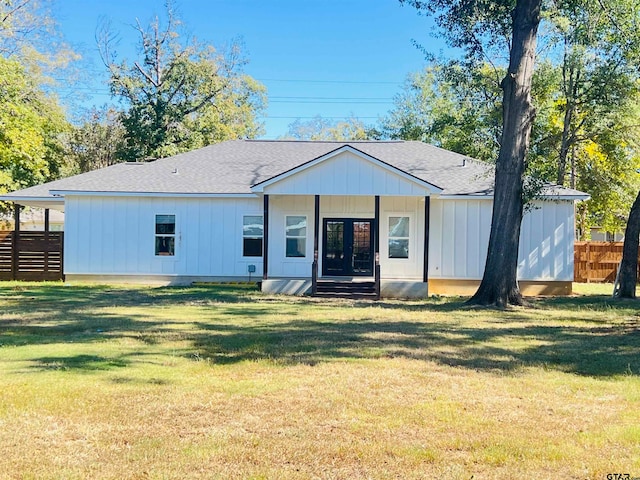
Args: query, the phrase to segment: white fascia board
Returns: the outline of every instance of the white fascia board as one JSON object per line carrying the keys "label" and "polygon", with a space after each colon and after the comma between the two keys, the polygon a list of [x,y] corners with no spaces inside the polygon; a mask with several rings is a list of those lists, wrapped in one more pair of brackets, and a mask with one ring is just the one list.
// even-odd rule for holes
{"label": "white fascia board", "polygon": [[588,200],[592,197],[588,194],[564,195],[555,195],[551,194],[549,195],[540,196],[539,199],[545,201],[553,201],[557,200],[568,201],[584,201]]}
{"label": "white fascia board", "polygon": [[[545,195],[534,198],[533,201],[573,201],[582,201],[587,200],[592,197],[586,195]],[[459,194],[450,194],[446,195],[441,195],[436,198],[443,200],[494,200],[494,195],[477,195],[469,194],[471,195]]]}
{"label": "white fascia board", "polygon": [[64,199],[59,197],[45,196],[40,197],[32,196],[0,196],[0,201],[3,201],[19,203],[23,201],[37,202],[42,203],[51,203],[53,204],[64,203]]}
{"label": "white fascia board", "polygon": [[257,193],[263,193],[265,187],[269,186],[334,157],[347,151],[353,154],[371,162],[386,170],[417,184],[428,190],[432,194],[438,195],[444,190],[439,187],[407,173],[397,168],[348,145],[345,145],[333,151],[314,159],[252,186],[251,191]]}
{"label": "white fascia board", "polygon": [[61,190],[51,190],[52,195],[69,196],[81,196],[136,197],[159,197],[174,198],[178,197],[185,198],[257,198],[257,195],[253,193],[190,193],[168,192],[119,192],[97,191],[83,191]]}
{"label": "white fascia board", "polygon": [[64,211],[64,207],[65,203],[63,198],[56,198],[48,196],[46,197],[18,196],[0,196],[0,201],[12,202],[19,205],[30,207],[49,209]]}
{"label": "white fascia board", "polygon": [[574,202],[579,201],[583,201],[587,200],[591,198],[591,196],[587,194],[566,194],[562,195],[558,194],[547,194],[545,195],[540,195],[533,198],[532,201],[572,201]]}
{"label": "white fascia board", "polygon": [[446,194],[444,195],[440,195],[435,198],[442,200],[493,200],[493,195],[481,195],[467,194],[469,195],[461,194]]}

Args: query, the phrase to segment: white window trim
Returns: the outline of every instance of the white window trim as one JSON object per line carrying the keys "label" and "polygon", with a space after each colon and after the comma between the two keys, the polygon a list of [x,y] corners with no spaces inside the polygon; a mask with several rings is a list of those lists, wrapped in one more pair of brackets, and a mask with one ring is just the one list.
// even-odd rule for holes
{"label": "white window trim", "polygon": [[[240,247],[241,251],[241,257],[243,260],[256,261],[261,260],[265,257],[264,246],[264,214],[261,212],[254,213],[243,213],[241,216],[241,243]],[[244,218],[249,216],[250,217],[258,217],[262,218],[263,232],[262,236],[244,236]],[[262,255],[258,256],[246,256],[244,253],[244,238],[251,238],[255,239],[260,238],[262,241]]]}
{"label": "white window trim", "polygon": [[[309,225],[309,215],[302,213],[285,213],[284,216],[284,258],[286,262],[303,262],[308,260],[309,254],[308,250],[309,242],[309,234],[310,230]],[[306,226],[306,236],[287,236],[287,217],[304,217]],[[300,239],[303,238],[305,239],[305,247],[304,256],[300,257],[293,257],[287,256],[287,239],[292,238]]]}
{"label": "white window trim", "polygon": [[[384,255],[385,261],[394,262],[409,262],[414,260],[415,256],[415,246],[417,242],[415,231],[416,225],[414,213],[404,212],[386,212],[384,216]],[[389,221],[391,217],[409,217],[409,237],[389,237]],[[397,258],[389,256],[389,240],[392,238],[397,238],[402,239],[407,238],[409,242],[408,254],[408,258]]]}
{"label": "white window trim", "polygon": [[[169,261],[176,260],[179,254],[180,238],[178,226],[178,215],[175,213],[154,213],[153,218],[153,244],[152,246],[153,258],[163,261]],[[155,246],[156,238],[161,236],[164,237],[174,237],[174,255],[157,255],[155,252]],[[157,234],[156,231],[157,220],[157,216],[168,216],[170,215],[174,217],[174,234]]]}

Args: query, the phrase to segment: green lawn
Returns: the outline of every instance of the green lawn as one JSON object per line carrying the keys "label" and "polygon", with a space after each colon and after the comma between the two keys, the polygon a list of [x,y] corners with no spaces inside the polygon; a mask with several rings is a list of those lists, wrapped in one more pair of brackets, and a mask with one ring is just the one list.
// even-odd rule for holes
{"label": "green lawn", "polygon": [[532,308],[501,311],[466,308],[459,298],[435,298],[424,301],[336,301],[263,295],[250,286],[200,286],[181,288],[0,283],[0,478],[39,479],[171,479],[194,478],[211,479],[522,479],[606,479],[608,472],[640,477],[640,315],[639,301],[610,301],[611,286],[575,286],[582,296],[534,299]]}

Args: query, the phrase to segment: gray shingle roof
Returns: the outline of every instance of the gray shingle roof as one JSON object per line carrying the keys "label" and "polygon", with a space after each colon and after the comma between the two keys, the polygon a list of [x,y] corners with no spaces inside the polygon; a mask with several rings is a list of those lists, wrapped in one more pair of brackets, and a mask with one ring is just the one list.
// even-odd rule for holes
{"label": "gray shingle roof", "polygon": [[[29,188],[0,197],[9,200],[13,197],[46,197],[53,191],[62,193],[66,191],[92,192],[182,194],[251,194],[251,186],[264,181],[346,145],[350,146],[399,169],[443,189],[442,195],[491,195],[493,188],[493,166],[422,142],[410,141],[377,142],[373,141],[339,142],[271,141],[234,140],[213,145],[189,152],[147,163],[125,163]],[[549,195],[585,196],[582,192],[550,185],[547,189]]]}

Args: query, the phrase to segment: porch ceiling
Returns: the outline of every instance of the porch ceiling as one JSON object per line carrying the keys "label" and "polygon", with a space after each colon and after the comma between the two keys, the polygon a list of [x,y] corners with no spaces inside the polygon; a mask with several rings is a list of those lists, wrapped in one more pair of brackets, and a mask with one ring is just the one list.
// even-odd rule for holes
{"label": "porch ceiling", "polygon": [[14,196],[7,200],[15,203],[22,206],[55,210],[59,211],[64,212],[64,198],[60,197],[24,197]]}

